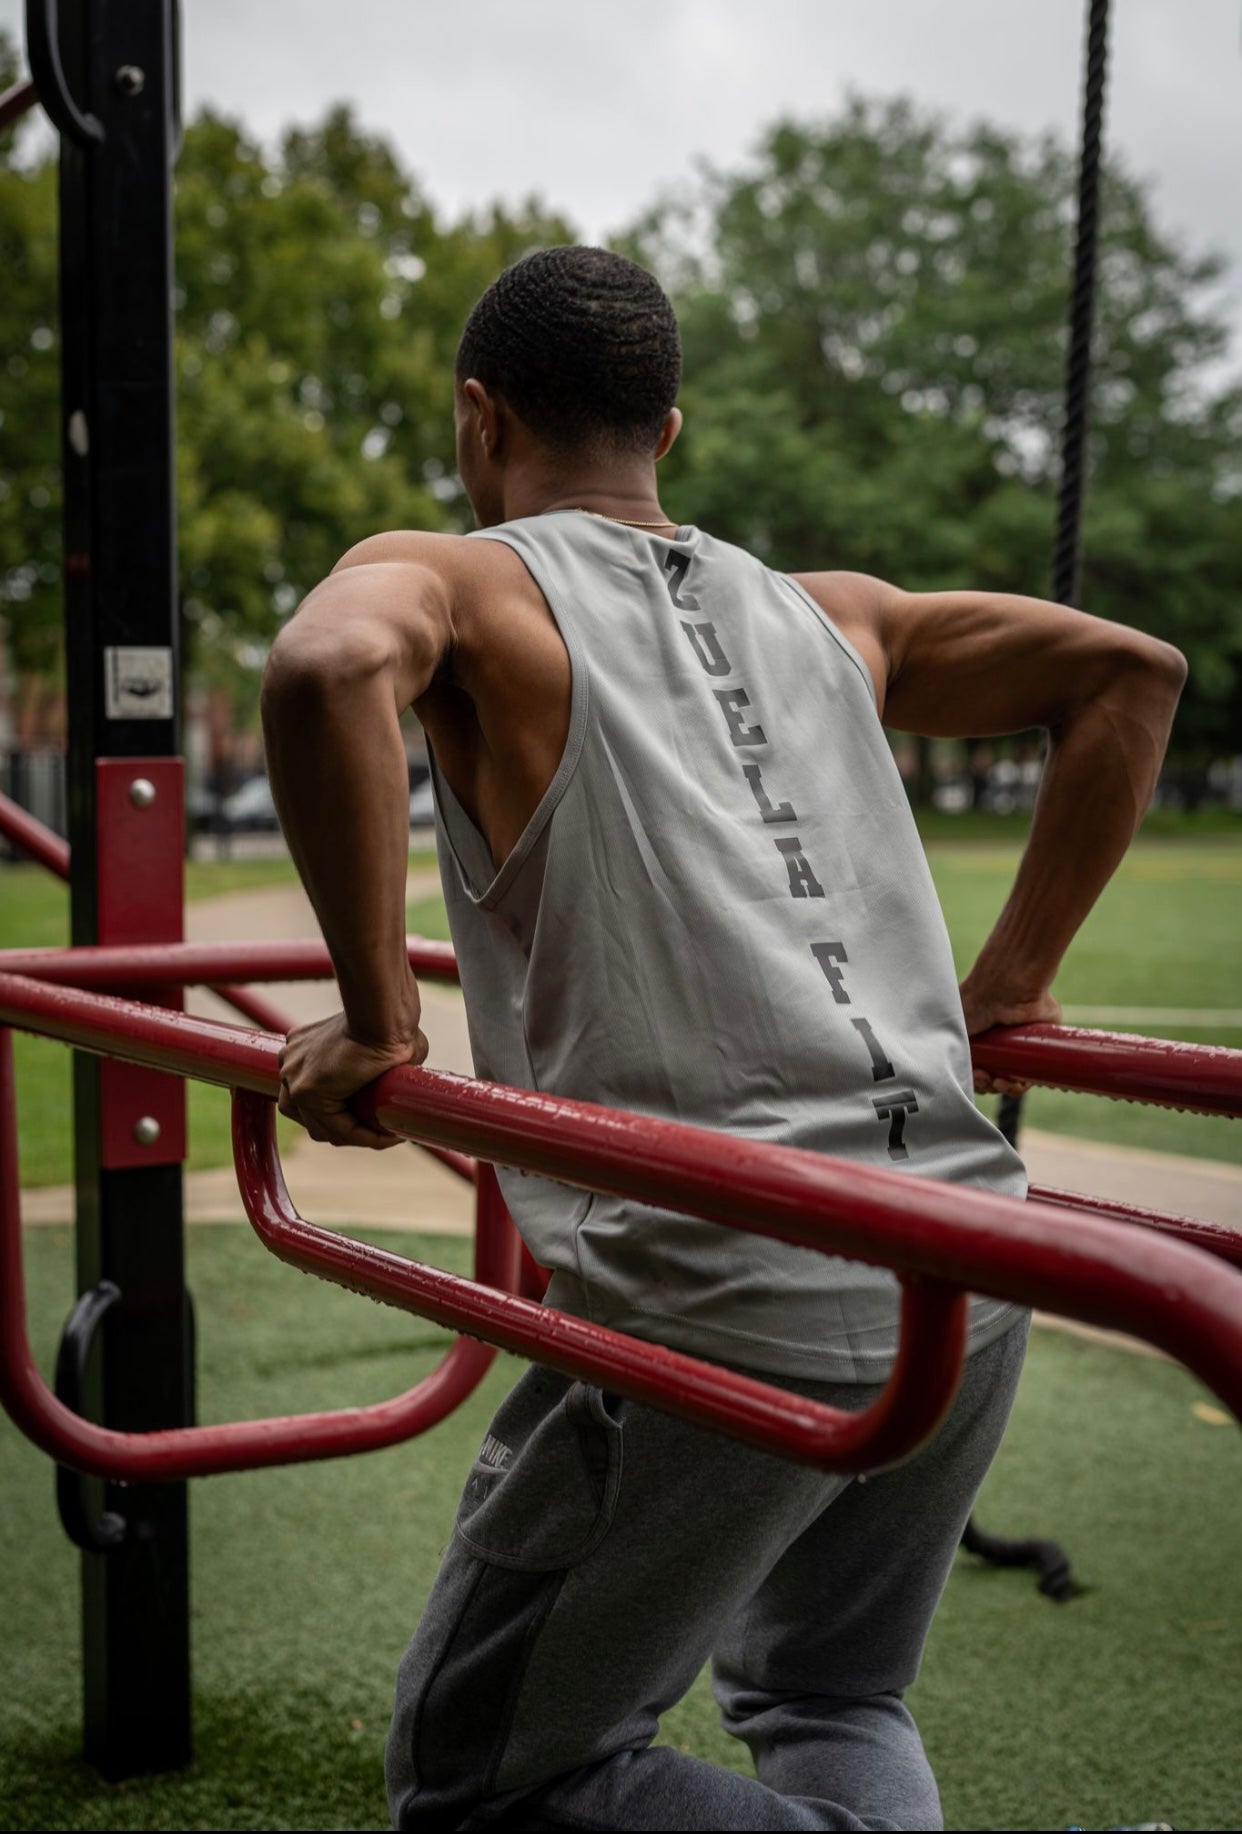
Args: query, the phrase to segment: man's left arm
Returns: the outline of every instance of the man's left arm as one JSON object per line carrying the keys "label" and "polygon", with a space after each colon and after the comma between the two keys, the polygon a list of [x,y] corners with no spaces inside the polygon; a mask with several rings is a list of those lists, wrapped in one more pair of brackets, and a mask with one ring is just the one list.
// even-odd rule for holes
{"label": "man's left arm", "polygon": [[277,638],[264,675],[261,705],[268,771],[282,828],[322,929],[337,975],[344,1012],[292,1032],[282,1055],[280,1109],[322,1141],[379,1148],[396,1144],[395,1137],[366,1128],[350,1113],[349,1100],[358,1090],[398,1063],[422,1063],[429,1047],[420,1027],[421,1003],[405,946],[405,892],[408,857],[408,776],[399,716],[426,691],[453,641],[452,600],[435,570],[408,560],[370,559],[371,544],[363,544],[311,593]]}

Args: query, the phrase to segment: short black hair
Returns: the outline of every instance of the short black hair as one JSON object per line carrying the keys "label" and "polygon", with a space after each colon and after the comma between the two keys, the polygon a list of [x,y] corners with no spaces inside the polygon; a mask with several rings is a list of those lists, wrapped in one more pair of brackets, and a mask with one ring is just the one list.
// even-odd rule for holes
{"label": "short black hair", "polygon": [[535,436],[555,447],[568,449],[604,444],[627,452],[653,449],[676,397],[681,375],[681,342],[673,307],[655,277],[634,261],[602,248],[566,244],[533,252],[506,269],[479,299],[467,319],[456,358],[457,383],[473,377],[506,401]]}

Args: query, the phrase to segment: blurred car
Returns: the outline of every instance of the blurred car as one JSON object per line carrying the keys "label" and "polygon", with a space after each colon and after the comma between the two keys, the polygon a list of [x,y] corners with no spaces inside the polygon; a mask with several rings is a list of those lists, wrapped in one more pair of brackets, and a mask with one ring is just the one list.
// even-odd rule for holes
{"label": "blurred car", "polygon": [[204,786],[189,785],[186,792],[185,809],[187,823],[192,833],[209,833],[215,831],[221,824],[220,801],[214,793]]}
{"label": "blurred car", "polygon": [[409,798],[409,826],[414,827],[427,827],[434,824],[434,797],[430,778],[426,778],[411,790]]}
{"label": "blurred car", "polygon": [[267,776],[258,776],[247,781],[236,791],[221,802],[220,811],[225,826],[233,832],[273,832],[279,829],[279,822]]}

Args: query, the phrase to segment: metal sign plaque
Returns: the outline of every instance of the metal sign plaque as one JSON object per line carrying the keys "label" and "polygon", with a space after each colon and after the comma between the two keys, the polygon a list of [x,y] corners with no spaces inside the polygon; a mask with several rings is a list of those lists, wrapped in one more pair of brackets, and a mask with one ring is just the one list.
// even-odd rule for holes
{"label": "metal sign plaque", "polygon": [[105,647],[105,712],[108,719],[126,720],[139,719],[169,720],[173,718],[173,656],[171,647],[110,647]]}

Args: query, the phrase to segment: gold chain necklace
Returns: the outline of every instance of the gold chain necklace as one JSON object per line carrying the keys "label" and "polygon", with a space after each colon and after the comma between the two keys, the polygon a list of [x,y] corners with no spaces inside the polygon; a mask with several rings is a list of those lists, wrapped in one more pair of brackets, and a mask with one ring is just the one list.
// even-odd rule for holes
{"label": "gold chain necklace", "polygon": [[602,512],[597,512],[587,509],[582,506],[575,506],[578,512],[626,526],[644,528],[679,526],[668,518],[662,518],[652,521],[645,521],[615,517]]}

